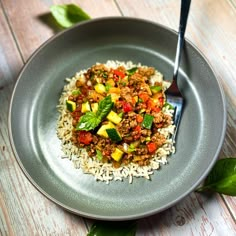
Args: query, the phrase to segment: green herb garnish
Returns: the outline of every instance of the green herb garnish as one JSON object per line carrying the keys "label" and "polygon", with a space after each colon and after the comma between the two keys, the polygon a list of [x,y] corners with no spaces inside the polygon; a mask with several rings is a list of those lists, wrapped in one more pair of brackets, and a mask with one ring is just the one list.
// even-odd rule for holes
{"label": "green herb garnish", "polygon": [[217,162],[206,179],[204,185],[196,190],[197,192],[212,191],[227,195],[234,196],[236,196],[236,158],[224,158],[226,159],[221,159],[217,161]]}
{"label": "green herb garnish", "polygon": [[64,28],[68,28],[81,21],[90,19],[90,16],[86,13],[78,6],[74,4],[65,4],[63,5],[54,5],[50,7],[51,12],[58,24]]}
{"label": "green herb garnish", "polygon": [[80,118],[80,120],[76,127],[76,130],[85,130],[87,131],[95,129],[102,121],[112,109],[113,103],[111,99],[111,95],[109,95],[99,102],[98,107],[98,109],[96,113],[89,111],[91,112],[88,112]]}
{"label": "green herb garnish", "polygon": [[128,70],[127,69],[127,74],[130,75],[132,75],[137,71],[138,67],[134,67],[132,68]]}

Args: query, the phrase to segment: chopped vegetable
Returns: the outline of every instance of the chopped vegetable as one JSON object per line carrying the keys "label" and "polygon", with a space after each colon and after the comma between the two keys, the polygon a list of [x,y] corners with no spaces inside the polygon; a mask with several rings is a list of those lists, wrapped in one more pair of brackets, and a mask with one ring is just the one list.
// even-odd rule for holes
{"label": "chopped vegetable", "polygon": [[93,138],[91,133],[86,131],[79,131],[78,139],[80,140],[77,140],[81,143],[88,145],[89,144],[92,142]]}
{"label": "chopped vegetable", "polygon": [[72,95],[80,95],[81,93],[81,92],[78,88],[77,90],[73,90],[72,93]]}
{"label": "chopped vegetable", "polygon": [[124,153],[124,152],[117,148],[115,148],[115,150],[111,155],[111,156],[115,161],[119,162],[121,159]]}
{"label": "chopped vegetable", "polygon": [[102,152],[101,151],[97,149],[96,152],[96,156],[98,160],[102,160],[103,158]]}
{"label": "chopped vegetable", "polygon": [[109,137],[106,131],[108,129],[115,128],[115,126],[112,122],[108,122],[108,123],[101,126],[97,132],[97,134],[103,137],[108,138]]}
{"label": "chopped vegetable", "polygon": [[162,90],[162,86],[151,86],[150,88],[152,92],[153,93],[157,93],[161,91]]}
{"label": "chopped vegetable", "polygon": [[150,153],[154,153],[157,149],[157,145],[153,142],[148,142],[150,143],[147,143],[148,152]]}
{"label": "chopped vegetable", "polygon": [[115,75],[121,78],[121,79],[125,77],[125,73],[121,71],[117,70],[114,70],[114,75]]}
{"label": "chopped vegetable", "polygon": [[111,100],[111,96],[109,95],[99,102],[98,107],[98,109],[96,113],[92,112],[88,112],[80,118],[79,122],[76,127],[76,130],[87,130],[85,131],[91,130],[97,127],[110,111],[112,109],[113,103]]}
{"label": "chopped vegetable", "polygon": [[146,114],[144,115],[144,119],[142,123],[142,126],[147,129],[151,129],[154,117],[152,115]]}
{"label": "chopped vegetable", "polygon": [[114,142],[118,142],[122,140],[121,136],[118,131],[114,128],[108,128],[110,129],[106,129],[106,131],[110,139]]}
{"label": "chopped vegetable", "polygon": [[98,103],[92,103],[91,106],[92,111],[95,113],[98,111]]}
{"label": "chopped vegetable", "polygon": [[137,122],[140,123],[143,121],[143,116],[139,114],[137,114],[136,117]]}
{"label": "chopped vegetable", "polygon": [[142,102],[147,102],[149,98],[150,98],[148,94],[144,92],[140,92],[142,93],[139,93],[139,98],[142,99]]}
{"label": "chopped vegetable", "polygon": [[102,84],[96,84],[94,87],[95,91],[100,94],[106,93],[106,89],[104,85]]}
{"label": "chopped vegetable", "polygon": [[85,112],[91,111],[90,105],[88,101],[82,104],[81,112],[83,113],[87,113]]}
{"label": "chopped vegetable", "polygon": [[136,149],[134,145],[134,144],[131,143],[128,148],[128,152],[132,152],[136,151]]}
{"label": "chopped vegetable", "polygon": [[71,113],[72,112],[76,109],[76,103],[72,101],[68,100],[66,102],[67,111],[68,109]]}
{"label": "chopped vegetable", "polygon": [[133,109],[130,103],[126,102],[124,102],[123,105],[123,111],[127,113],[128,112],[132,111]]}
{"label": "chopped vegetable", "polygon": [[119,124],[120,123],[122,119],[116,112],[112,111],[109,111],[111,112],[107,115],[107,119],[116,124]]}

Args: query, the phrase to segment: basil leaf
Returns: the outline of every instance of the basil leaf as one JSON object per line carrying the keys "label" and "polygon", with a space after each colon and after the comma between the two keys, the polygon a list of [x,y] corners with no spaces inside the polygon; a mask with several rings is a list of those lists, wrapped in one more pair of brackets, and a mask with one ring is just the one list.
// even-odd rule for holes
{"label": "basil leaf", "polygon": [[53,16],[59,25],[65,28],[68,28],[81,21],[90,19],[90,16],[86,13],[78,6],[74,4],[66,4],[62,5],[54,5],[50,7],[51,12]]}
{"label": "basil leaf", "polygon": [[101,120],[108,115],[108,114],[111,110],[113,105],[113,103],[111,99],[111,95],[109,95],[99,102],[98,107],[98,111],[96,113],[97,117]]}
{"label": "basil leaf", "polygon": [[134,67],[132,68],[128,70],[127,69],[127,74],[130,75],[132,75],[137,71],[138,67]]}
{"label": "basil leaf", "polygon": [[76,130],[83,130],[88,131],[93,129],[97,127],[101,121],[102,120],[98,118],[94,112],[87,112],[86,114],[81,117],[79,122],[76,127]]}
{"label": "basil leaf", "polygon": [[196,190],[196,191],[200,192],[207,191],[214,191],[223,194],[232,196],[236,196],[236,158],[228,158],[224,159],[218,160],[206,179],[204,185]]}
{"label": "basil leaf", "polygon": [[138,224],[134,221],[120,222],[110,222],[98,221],[93,224],[88,233],[87,236],[135,236],[137,225]]}

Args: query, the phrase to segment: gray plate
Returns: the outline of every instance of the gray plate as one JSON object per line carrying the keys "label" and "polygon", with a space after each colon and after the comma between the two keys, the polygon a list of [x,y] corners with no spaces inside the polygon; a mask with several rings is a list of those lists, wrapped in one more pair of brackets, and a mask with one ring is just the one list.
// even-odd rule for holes
{"label": "gray plate", "polygon": [[150,181],[141,178],[135,179],[132,184],[128,184],[128,180],[121,182],[113,182],[109,184],[94,181],[93,176],[84,174],[79,170],[74,169],[71,162],[67,159],[61,159],[62,154],[59,141],[56,135],[56,124],[58,116],[56,108],[66,77],[74,75],[76,71],[87,68],[97,62],[105,62],[109,59],[125,61],[131,60],[135,63],[141,62],[143,64],[155,67],[162,72],[167,80],[172,79],[173,67],[177,36],[175,32],[155,23],[143,20],[116,17],[92,20],[78,25],[55,36],[40,47],[33,55],[22,70],[17,81],[12,97],[9,116],[9,128],[11,143],[17,160],[23,171],[36,188],[51,200],[70,211],[83,216],[91,218],[111,220],[123,220],[139,218],[159,212],[170,207],[196,188],[207,174],[217,159],[224,138],[226,123],[226,111],[223,91],[210,66],[198,50],[189,41],[185,45],[179,77],[180,88],[186,100],[186,104],[177,137],[176,154],[169,159],[169,164],[161,167],[160,171],[155,172]]}

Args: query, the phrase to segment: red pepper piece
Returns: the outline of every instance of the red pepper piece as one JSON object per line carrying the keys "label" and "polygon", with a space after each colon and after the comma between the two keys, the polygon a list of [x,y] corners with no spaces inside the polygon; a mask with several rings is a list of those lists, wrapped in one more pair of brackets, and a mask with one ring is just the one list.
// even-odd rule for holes
{"label": "red pepper piece", "polygon": [[157,146],[156,143],[152,142],[148,142],[150,143],[147,143],[147,148],[149,153],[153,153],[157,150]]}
{"label": "red pepper piece", "polygon": [[86,145],[90,144],[92,142],[93,138],[91,133],[87,131],[79,131],[78,137],[78,141],[81,143],[85,144]]}

